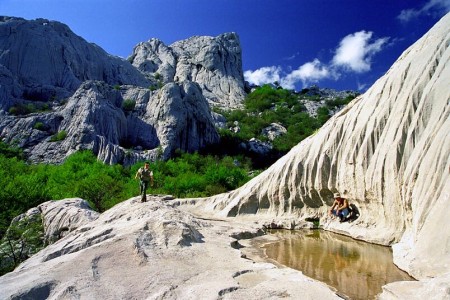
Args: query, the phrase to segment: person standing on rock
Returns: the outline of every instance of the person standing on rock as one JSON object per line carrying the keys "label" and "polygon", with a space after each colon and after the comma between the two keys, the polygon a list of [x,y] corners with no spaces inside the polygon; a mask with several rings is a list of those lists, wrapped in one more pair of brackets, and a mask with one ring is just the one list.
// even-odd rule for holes
{"label": "person standing on rock", "polygon": [[332,206],[329,211],[329,215],[333,215],[339,217],[340,221],[341,222],[342,222],[346,219],[349,214],[349,205],[347,199],[342,198],[339,193],[335,193],[334,195],[334,199],[335,199]]}
{"label": "person standing on rock", "polygon": [[152,187],[153,185],[153,172],[149,167],[149,162],[145,162],[143,167],[139,168],[135,176],[135,179],[139,178],[140,180],[140,188],[141,202],[146,202],[146,193],[149,183]]}

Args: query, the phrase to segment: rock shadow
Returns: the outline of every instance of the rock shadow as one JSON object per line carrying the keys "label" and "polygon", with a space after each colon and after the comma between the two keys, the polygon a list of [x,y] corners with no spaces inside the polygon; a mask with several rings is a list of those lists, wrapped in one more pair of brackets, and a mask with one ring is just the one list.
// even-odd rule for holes
{"label": "rock shadow", "polygon": [[348,222],[352,222],[359,218],[360,214],[358,207],[354,204],[353,203],[349,205],[349,209],[350,213],[349,214],[345,220],[346,221]]}

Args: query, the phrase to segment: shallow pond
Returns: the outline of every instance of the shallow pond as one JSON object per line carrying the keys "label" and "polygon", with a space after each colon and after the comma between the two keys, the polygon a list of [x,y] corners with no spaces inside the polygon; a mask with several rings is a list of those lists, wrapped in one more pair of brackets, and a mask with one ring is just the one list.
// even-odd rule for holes
{"label": "shallow pond", "polygon": [[288,267],[302,271],[307,276],[326,283],[331,286],[335,287],[340,295],[344,295],[352,299],[374,299],[377,294],[381,293],[383,285],[392,282],[406,280],[415,280],[406,273],[397,268],[393,263],[391,248],[358,241],[342,235],[320,230],[293,231],[285,230],[275,230],[270,233],[280,238],[277,242],[269,243],[262,246],[268,258]]}

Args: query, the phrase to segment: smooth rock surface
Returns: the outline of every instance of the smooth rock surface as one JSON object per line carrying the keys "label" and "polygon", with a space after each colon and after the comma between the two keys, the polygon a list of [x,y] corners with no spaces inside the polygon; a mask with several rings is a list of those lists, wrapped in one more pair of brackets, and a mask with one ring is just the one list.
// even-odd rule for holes
{"label": "smooth rock surface", "polygon": [[26,298],[31,299],[246,299],[299,299],[340,299],[333,291],[324,284],[308,278],[297,271],[286,268],[278,268],[271,264],[253,261],[242,257],[241,251],[232,247],[238,238],[247,238],[260,234],[258,228],[248,222],[240,223],[235,220],[214,220],[200,219],[169,205],[161,198],[149,197],[150,201],[142,204],[137,197],[121,203],[103,213],[96,219],[75,230],[60,240],[44,249],[22,264],[14,271],[0,277],[0,299]]}

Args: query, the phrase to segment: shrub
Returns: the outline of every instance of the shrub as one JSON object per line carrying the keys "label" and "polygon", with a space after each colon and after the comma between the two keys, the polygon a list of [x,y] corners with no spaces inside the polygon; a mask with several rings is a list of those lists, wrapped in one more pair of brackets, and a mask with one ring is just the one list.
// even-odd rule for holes
{"label": "shrub", "polygon": [[[270,123],[279,123],[287,129],[287,133],[276,138],[272,143],[274,147],[271,153],[266,157],[264,165],[255,164],[256,160],[263,161],[257,155],[247,152],[246,155],[252,156],[254,166],[263,167],[267,167],[301,141],[323,125],[329,118],[329,107],[322,107],[318,109],[317,117],[315,118],[306,113],[304,105],[300,103],[300,99],[306,99],[314,101],[318,101],[322,100],[320,96],[316,95],[307,95],[309,90],[303,90],[299,95],[279,87],[274,88],[269,85],[265,85],[258,88],[248,95],[244,102],[245,108],[229,111],[217,111],[227,119],[227,127],[236,127],[235,122],[237,122],[239,128],[238,132],[234,133],[227,129],[218,130],[222,140],[219,145],[215,146],[214,153],[229,154],[243,152],[240,148],[240,144],[254,137],[263,141],[268,139],[261,134],[263,128],[267,127]],[[353,96],[348,96],[343,103],[347,103],[351,100]]]}
{"label": "shrub", "polygon": [[32,113],[39,111],[38,110],[34,104],[30,103],[28,104],[18,104],[13,106],[9,108],[9,113],[13,115],[26,115]]}
{"label": "shrub", "polygon": [[65,130],[61,130],[63,131],[60,131],[51,137],[50,140],[51,142],[55,142],[64,140],[67,136],[67,132]]}
{"label": "shrub", "polygon": [[[8,227],[14,217],[43,202],[53,199],[80,197],[90,202],[92,207],[101,212],[123,201],[139,194],[139,184],[134,178],[135,173],[142,163],[127,167],[119,165],[106,165],[98,161],[91,151],[77,152],[68,157],[62,165],[48,165],[42,164],[30,165],[15,157],[7,157],[3,154],[11,151],[2,150],[0,154],[0,210],[0,239],[5,236]],[[208,155],[178,153],[178,156],[167,161],[157,161],[150,164],[155,176],[155,185],[149,189],[149,193],[156,194],[171,194],[177,197],[209,196],[234,189],[246,182],[250,179],[250,161],[242,157],[227,157],[221,158]],[[16,236],[20,235],[18,231]]]}
{"label": "shrub", "polygon": [[16,146],[13,146],[6,143],[2,141],[0,141],[0,156],[3,156],[7,158],[14,158],[23,159],[24,157],[24,155],[22,149]]}
{"label": "shrub", "polygon": [[136,101],[131,99],[125,99],[122,104],[122,108],[126,111],[132,111],[134,110],[136,105]]}
{"label": "shrub", "polygon": [[45,130],[45,126],[44,123],[40,122],[36,122],[33,126],[34,129],[43,131]]}
{"label": "shrub", "polygon": [[46,103],[42,104],[42,103],[37,105],[33,103],[30,103],[26,104],[17,104],[9,108],[8,112],[12,115],[27,115],[32,113],[41,112],[47,111],[50,110],[50,106]]}

